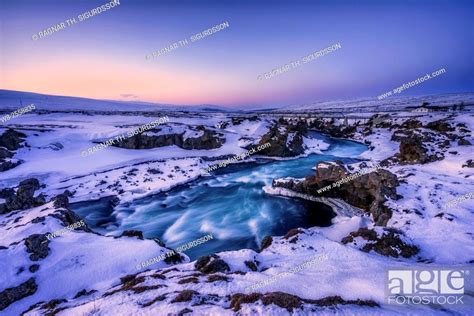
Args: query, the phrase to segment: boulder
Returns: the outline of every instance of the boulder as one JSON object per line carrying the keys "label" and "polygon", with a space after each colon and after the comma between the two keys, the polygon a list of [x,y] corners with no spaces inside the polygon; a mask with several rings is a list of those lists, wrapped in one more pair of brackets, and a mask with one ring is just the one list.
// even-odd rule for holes
{"label": "boulder", "polygon": [[19,149],[22,145],[21,144],[24,140],[25,137],[26,139],[26,135],[20,132],[18,132],[12,129],[9,129],[3,133],[0,137],[0,147],[4,147],[8,149],[9,150],[15,150]]}
{"label": "boulder", "polygon": [[4,310],[10,305],[28,296],[32,295],[36,292],[38,287],[36,283],[34,278],[30,278],[25,282],[15,287],[8,288],[1,292],[0,293],[0,310]]}
{"label": "boulder", "polygon": [[[392,214],[390,210],[384,206],[384,202],[389,198],[396,200],[399,198],[396,192],[396,188],[399,184],[396,176],[387,170],[379,169],[373,171],[369,173],[351,174],[346,170],[344,166],[340,161],[334,162],[321,162],[316,165],[316,174],[307,178],[302,181],[273,181],[273,187],[283,187],[299,193],[306,194],[317,197],[328,197],[341,199],[352,205],[371,213],[377,225],[385,225]],[[349,180],[337,186],[332,185],[343,178]],[[332,186],[326,190],[320,191],[327,186]],[[348,178],[351,175],[353,179]]]}

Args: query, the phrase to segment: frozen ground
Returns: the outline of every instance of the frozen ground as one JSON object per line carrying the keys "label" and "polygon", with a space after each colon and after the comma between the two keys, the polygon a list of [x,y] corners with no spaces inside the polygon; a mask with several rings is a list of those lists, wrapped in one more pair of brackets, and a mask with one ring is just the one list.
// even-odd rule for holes
{"label": "frozen ground", "polygon": [[[238,312],[244,315],[305,315],[310,314],[333,315],[440,315],[444,314],[471,315],[474,302],[472,291],[465,296],[465,306],[428,306],[409,309],[385,304],[386,271],[390,268],[408,268],[421,265],[459,267],[472,266],[474,258],[474,200],[466,200],[446,209],[446,203],[460,196],[474,191],[473,168],[462,167],[468,159],[474,159],[473,146],[460,146],[453,140],[445,150],[443,160],[421,165],[395,165],[386,168],[402,181],[396,192],[403,197],[399,200],[386,202],[394,212],[387,226],[401,229],[409,241],[421,248],[418,256],[407,259],[387,257],[374,252],[364,252],[352,245],[341,243],[341,239],[361,227],[375,227],[370,216],[347,212],[338,214],[331,227],[302,229],[294,236],[274,236],[270,245],[260,252],[245,249],[217,254],[229,268],[205,273],[185,256],[183,263],[174,264],[161,262],[138,272],[135,265],[169,250],[150,240],[141,240],[136,237],[108,237],[82,230],[76,230],[47,242],[47,257],[32,262],[27,251],[27,238],[58,230],[66,226],[57,216],[67,211],[50,203],[34,208],[0,215],[0,267],[2,271],[0,292],[33,279],[38,288],[35,292],[0,312],[16,316],[38,302],[26,315],[43,315],[54,310],[57,315],[136,315],[177,314],[188,309],[199,315],[233,315]],[[176,147],[136,150],[109,147],[86,157],[81,157],[81,151],[99,142],[126,132],[161,117],[145,117],[138,114],[122,115],[89,115],[77,113],[52,113],[39,115],[32,112],[5,123],[0,133],[8,126],[26,134],[29,146],[18,150],[14,158],[24,161],[16,168],[0,173],[1,188],[14,186],[26,178],[36,177],[46,186],[40,190],[49,198],[68,190],[75,193],[72,201],[88,200],[118,194],[122,202],[165,190],[202,176],[201,169],[217,162],[204,159],[245,153],[243,146],[255,143],[268,131],[273,119],[264,115],[257,121],[244,120],[240,125],[231,124],[230,114],[177,116],[167,113],[174,127],[186,132],[189,126],[205,125],[224,134],[226,141],[221,148],[210,150],[186,150]],[[375,164],[397,153],[399,142],[389,140],[393,132],[385,128],[376,128],[369,136],[357,131],[354,140],[370,141],[373,148],[359,156]],[[325,256],[320,262],[254,291],[263,294],[281,292],[296,296],[289,298],[276,293],[271,297],[239,299],[238,293],[245,293],[245,288],[287,271],[318,255]],[[464,123],[471,133],[464,138],[473,144],[474,118],[472,111],[451,116],[448,120],[450,124]],[[438,114],[428,113],[417,117],[424,123],[447,117],[445,113]],[[309,152],[326,147],[322,141],[305,140]],[[345,303],[327,304],[313,301],[339,295]],[[394,123],[403,123],[411,113],[395,115]],[[39,263],[39,269],[32,273],[29,267]],[[281,307],[289,302],[299,308]],[[230,122],[221,130],[219,123]],[[152,173],[153,168],[163,173]],[[86,289],[81,297],[76,294]]]}

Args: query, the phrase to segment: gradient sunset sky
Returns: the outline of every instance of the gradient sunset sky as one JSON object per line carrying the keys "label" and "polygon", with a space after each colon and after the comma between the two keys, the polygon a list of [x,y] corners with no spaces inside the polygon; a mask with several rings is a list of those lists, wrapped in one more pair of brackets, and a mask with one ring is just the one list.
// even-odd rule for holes
{"label": "gradient sunset sky", "polygon": [[[32,40],[32,35],[73,17],[104,4],[106,0],[55,1],[51,0],[1,0],[0,15],[0,89],[104,99],[144,101],[187,105],[210,104],[229,106],[272,106],[307,103],[322,100],[335,100],[377,96],[426,74],[445,67],[446,73],[402,92],[401,96],[458,92],[474,92],[474,1],[317,1],[275,1],[241,0],[200,1],[120,0],[119,6],[36,41]],[[341,43],[341,49],[269,80],[257,80],[257,76],[335,43]],[[191,44],[189,37],[226,20],[230,27]],[[145,55],[186,38],[189,44],[163,56],[146,60]]]}

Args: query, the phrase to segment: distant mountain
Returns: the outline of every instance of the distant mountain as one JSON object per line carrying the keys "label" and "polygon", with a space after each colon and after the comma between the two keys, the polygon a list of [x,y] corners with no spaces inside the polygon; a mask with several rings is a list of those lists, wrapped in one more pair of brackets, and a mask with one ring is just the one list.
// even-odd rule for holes
{"label": "distant mountain", "polygon": [[182,111],[205,112],[226,112],[235,110],[219,106],[211,105],[187,106],[180,106],[134,101],[125,101],[103,100],[92,99],[77,97],[57,96],[26,92],[7,90],[0,89],[0,110],[10,109],[13,110],[30,104],[34,104],[38,110],[65,111],[77,110],[88,111]]}

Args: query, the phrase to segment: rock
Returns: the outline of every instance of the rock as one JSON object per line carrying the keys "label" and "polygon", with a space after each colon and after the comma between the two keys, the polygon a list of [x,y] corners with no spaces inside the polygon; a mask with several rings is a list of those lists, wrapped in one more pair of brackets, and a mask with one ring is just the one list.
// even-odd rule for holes
{"label": "rock", "polygon": [[414,119],[408,119],[400,126],[403,128],[408,129],[412,129],[421,128],[423,123],[418,120]]}
{"label": "rock", "polygon": [[357,127],[355,126],[335,125],[335,120],[331,119],[330,121],[326,121],[322,119],[316,119],[308,125],[309,127],[321,132],[337,138],[348,138],[352,137],[357,130]]}
{"label": "rock", "polygon": [[262,294],[258,293],[245,294],[237,293],[238,294],[233,294],[231,297],[230,307],[234,312],[238,312],[241,308],[242,303],[243,304],[247,304],[254,303],[262,298]]}
{"label": "rock", "polygon": [[266,293],[261,299],[262,303],[266,305],[274,304],[282,308],[286,308],[289,312],[293,311],[293,309],[298,308],[301,306],[301,301],[299,297],[289,294],[281,292],[274,292],[270,293]]}
{"label": "rock", "polygon": [[199,283],[199,279],[196,277],[191,277],[183,279],[179,281],[178,280],[178,284],[184,284],[191,283],[195,283],[195,284]]}
{"label": "rock", "polygon": [[452,127],[451,127],[449,123],[444,120],[437,120],[439,121],[435,121],[428,123],[425,127],[427,128],[435,131],[442,132],[454,131],[455,129]]}
{"label": "rock", "polygon": [[465,167],[471,168],[474,168],[474,160],[470,159],[468,160],[467,160],[465,164],[462,165],[463,169]]}
{"label": "rock", "polygon": [[254,303],[260,299],[264,305],[274,304],[291,312],[293,309],[301,307],[302,301],[299,297],[289,294],[281,292],[272,292],[270,293],[262,294],[258,293],[244,294],[238,293],[231,296],[230,309],[231,307],[235,313],[240,310],[242,304],[247,304]]}
{"label": "rock", "polygon": [[143,233],[141,231],[135,230],[127,230],[123,232],[122,233],[119,237],[124,237],[122,236],[131,237],[136,237],[141,240],[144,240]]}
{"label": "rock", "polygon": [[167,256],[164,260],[165,263],[169,264],[173,264],[180,263],[184,261],[184,257],[183,257],[178,253],[175,252],[173,255],[169,256]]}
{"label": "rock", "polygon": [[191,290],[182,290],[171,302],[171,303],[186,302],[191,301],[193,297],[193,296],[199,294],[195,291]]}
{"label": "rock", "polygon": [[0,162],[0,172],[3,172],[14,168],[21,164],[21,162],[19,161],[15,162],[9,161],[3,161],[5,162]]}
{"label": "rock", "polygon": [[26,135],[20,132],[18,132],[12,129],[9,129],[3,133],[0,137],[0,147],[4,147],[8,149],[9,150],[16,150],[20,148],[22,143],[26,137]]}
{"label": "rock", "polygon": [[25,282],[16,287],[8,288],[0,293],[0,310],[3,310],[13,303],[18,301],[26,297],[34,294],[37,290],[37,285],[34,278],[30,278]]}
{"label": "rock", "polygon": [[260,250],[260,252],[269,247],[270,246],[271,246],[273,240],[272,236],[265,236],[262,240]]}
{"label": "rock", "polygon": [[63,209],[65,210],[60,210],[50,215],[60,220],[63,224],[66,227],[77,223],[82,221],[84,223],[73,230],[81,230],[87,232],[91,232],[93,231],[89,229],[85,223],[77,214],[72,211],[68,209]]}
{"label": "rock", "polygon": [[76,294],[73,298],[75,299],[83,296],[87,296],[96,292],[98,291],[96,290],[92,290],[88,291],[85,289],[82,290],[77,293]]}
{"label": "rock", "polygon": [[[225,140],[219,136],[223,135],[212,130],[208,130],[202,126],[199,126],[194,129],[200,131],[202,135],[194,138],[184,138],[185,133],[177,134],[166,134],[156,135],[148,133],[142,133],[125,139],[119,142],[113,144],[113,146],[129,149],[148,149],[174,145],[187,150],[198,149],[213,149],[221,147]],[[161,131],[159,128],[154,131]]]}
{"label": "rock", "polygon": [[398,258],[400,256],[407,258],[411,257],[419,253],[419,248],[416,246],[408,244],[402,240],[403,232],[389,228],[385,228],[381,234],[377,234],[377,232],[373,230],[365,228],[362,228],[343,238],[341,242],[345,244],[354,242],[354,238],[361,237],[368,242],[363,246],[362,251],[369,252],[373,250],[381,255]]}
{"label": "rock", "polygon": [[33,273],[37,271],[38,271],[40,266],[38,264],[34,264],[30,266],[29,269],[30,272]]}
{"label": "rock", "polygon": [[54,198],[54,204],[53,204],[55,208],[69,208],[69,200],[67,195],[63,193],[58,195]]}
{"label": "rock", "polygon": [[251,261],[244,261],[244,263],[250,270],[255,272],[255,271],[259,270],[258,269],[255,263]]}
{"label": "rock", "polygon": [[458,145],[462,146],[471,145],[472,145],[469,141],[463,138],[462,138],[458,141]]}
{"label": "rock", "polygon": [[192,313],[194,311],[188,308],[186,308],[182,310],[178,313],[178,316],[182,316],[188,313]]}
{"label": "rock", "polygon": [[15,155],[13,154],[15,153],[11,152],[5,148],[4,147],[0,147],[0,159],[11,158]]}
{"label": "rock", "polygon": [[198,259],[195,264],[195,268],[199,271],[203,273],[208,274],[220,272],[226,272],[230,271],[230,268],[226,262],[217,256],[209,257],[211,256],[203,256]]}
{"label": "rock", "polygon": [[299,127],[294,127],[290,125],[287,126],[273,125],[267,133],[268,134],[263,135],[259,142],[259,145],[263,145],[267,143],[271,143],[271,146],[257,152],[261,155],[273,157],[294,157],[300,155],[304,153],[305,149],[302,136],[304,132],[300,132]]}
{"label": "rock", "polygon": [[205,282],[214,282],[223,281],[228,282],[229,280],[226,276],[217,274],[211,274],[213,275],[209,275],[207,281]]}
{"label": "rock", "polygon": [[41,194],[37,197],[34,197],[34,192],[41,187],[38,180],[34,178],[30,178],[21,182],[20,183],[15,194],[10,194],[6,197],[6,201],[3,207],[0,206],[0,213],[7,213],[14,210],[22,210],[37,206],[42,205],[46,203],[44,198]]}
{"label": "rock", "polygon": [[[354,206],[363,209],[372,214],[375,222],[379,225],[385,226],[392,213],[391,210],[384,206],[384,202],[389,198],[396,200],[400,198],[396,193],[396,188],[399,184],[396,175],[384,169],[378,169],[369,173],[358,175],[349,173],[340,161],[334,162],[322,162],[317,164],[316,169],[316,174],[307,178],[302,181],[273,181],[272,186],[286,188],[293,191],[317,197],[324,197],[339,198]],[[348,179],[349,176],[353,176],[353,179],[334,187],[333,184],[343,179]],[[331,186],[328,190],[320,191],[324,187]]]}
{"label": "rock", "polygon": [[345,305],[350,304],[362,306],[377,307],[379,307],[379,304],[371,300],[359,300],[361,299],[353,300],[344,300],[342,297],[338,296],[330,296],[321,299],[315,300],[307,300],[307,302],[321,306],[328,306]]}
{"label": "rock", "polygon": [[401,140],[400,147],[400,152],[397,157],[401,163],[410,164],[423,164],[435,161],[440,159],[435,155],[428,155],[428,149],[424,147],[421,139],[415,137],[413,138],[406,138]]}
{"label": "rock", "polygon": [[38,261],[47,257],[49,251],[48,244],[48,239],[42,234],[33,234],[26,238],[24,243],[27,249],[27,252],[31,254],[29,258],[33,261]]}

